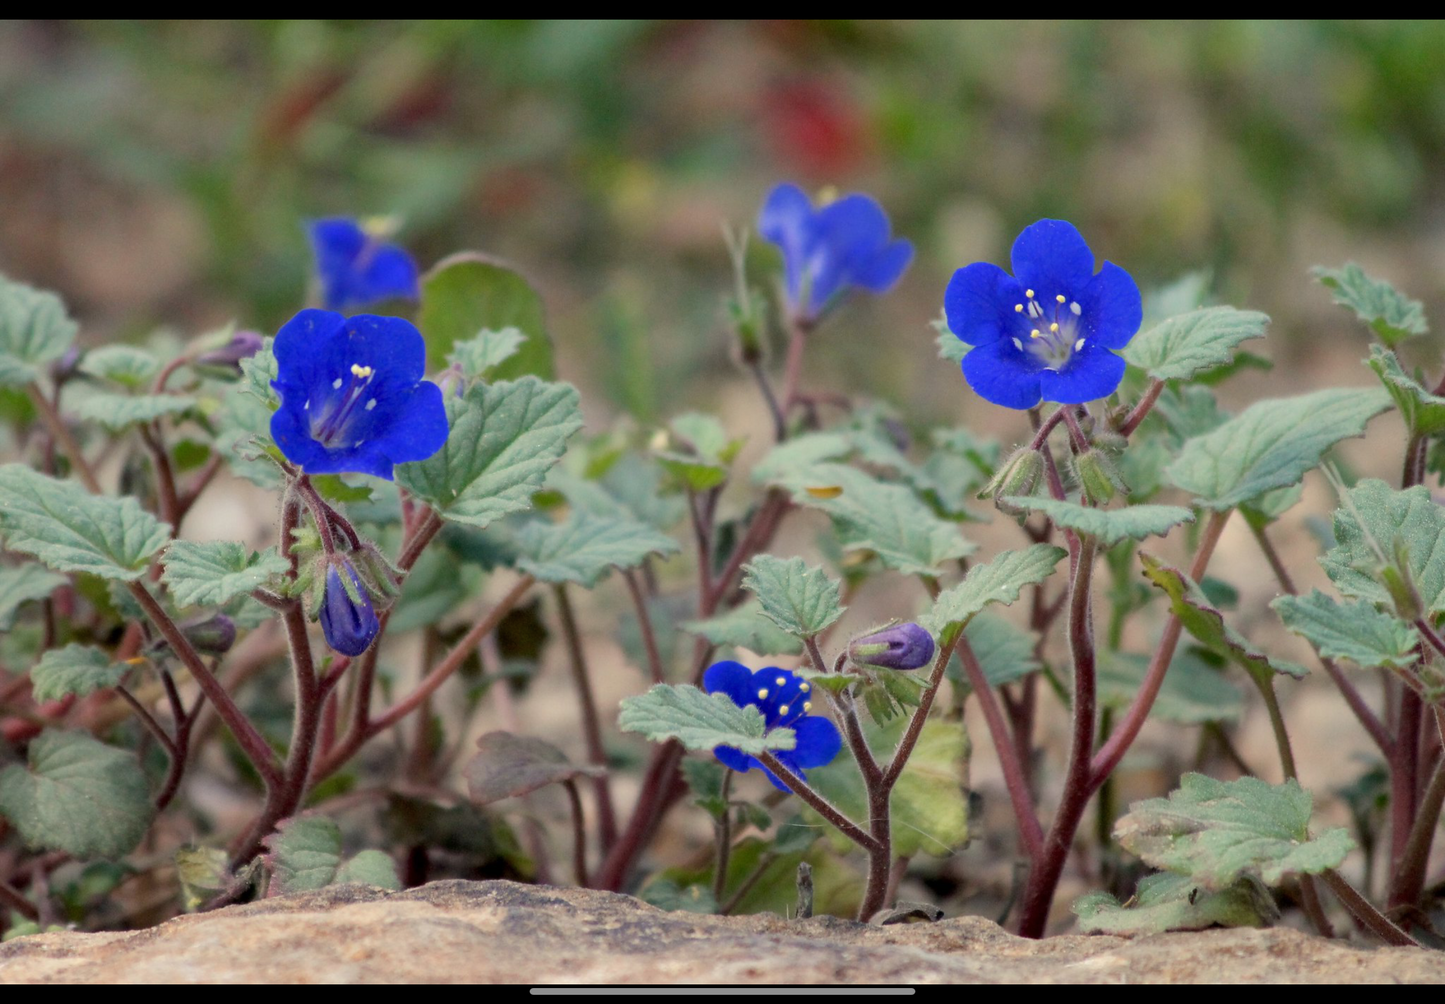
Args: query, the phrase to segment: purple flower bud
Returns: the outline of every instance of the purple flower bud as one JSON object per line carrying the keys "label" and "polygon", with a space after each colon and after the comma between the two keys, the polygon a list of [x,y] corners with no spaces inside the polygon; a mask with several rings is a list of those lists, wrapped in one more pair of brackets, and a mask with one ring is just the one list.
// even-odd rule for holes
{"label": "purple flower bud", "polygon": [[205,654],[220,655],[226,653],[234,644],[237,632],[234,621],[228,615],[217,613],[202,620],[179,625],[183,634],[197,650]]}
{"label": "purple flower bud", "polygon": [[365,652],[377,635],[380,625],[368,594],[352,564],[344,557],[334,556],[327,568],[320,620],[326,640],[332,649],[346,656],[356,657]]}
{"label": "purple flower bud", "polygon": [[75,374],[81,355],[80,349],[76,346],[72,345],[58,358],[51,363],[50,372],[52,379],[58,383],[63,383]]}
{"label": "purple flower bud", "polygon": [[936,645],[929,632],[916,623],[906,622],[891,625],[876,632],[852,640],[849,644],[849,658],[855,664],[897,670],[913,670],[927,665],[933,657]]}
{"label": "purple flower bud", "polygon": [[242,360],[250,357],[260,350],[263,344],[263,337],[257,332],[246,330],[236,331],[228,342],[221,346],[198,356],[195,361],[197,365],[224,368],[232,368],[239,371],[239,364]]}

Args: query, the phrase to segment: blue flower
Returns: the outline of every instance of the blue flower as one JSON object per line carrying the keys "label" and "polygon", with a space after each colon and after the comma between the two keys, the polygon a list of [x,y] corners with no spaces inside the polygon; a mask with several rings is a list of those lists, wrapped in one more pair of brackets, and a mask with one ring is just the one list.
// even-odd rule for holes
{"label": "blue flower", "polygon": [[350,561],[344,557],[333,556],[327,566],[320,617],[323,632],[329,646],[341,654],[352,657],[360,656],[369,647],[379,631],[379,621],[365,588]]}
{"label": "blue flower", "polygon": [[1072,405],[1106,397],[1117,388],[1125,372],[1125,361],[1113,351],[1123,348],[1138,330],[1143,316],[1138,286],[1125,270],[1107,261],[1096,275],[1093,255],[1076,228],[1067,222],[1045,219],[1027,227],[1011,248],[1012,276],[990,263],[975,263],[956,271],[945,293],[945,314],[952,333],[973,347],[963,359],[962,370],[971,388],[991,403],[1022,410],[1032,408],[1042,400]]}
{"label": "blue flower", "polygon": [[906,239],[890,240],[890,222],[881,206],[867,195],[851,194],[815,210],[808,197],[796,185],[784,183],[772,189],[759,216],[759,233],[783,251],[787,297],[791,312],[797,319],[812,322],[848,287],[859,287],[874,293],[885,293],[899,280],[913,258],[913,246]]}
{"label": "blue flower", "polygon": [[918,624],[909,622],[894,624],[865,636],[853,639],[849,644],[849,659],[856,664],[896,670],[913,670],[925,666],[932,660],[935,650],[935,643],[930,633]]}
{"label": "blue flower", "polygon": [[385,243],[350,218],[329,218],[309,222],[308,227],[326,307],[332,310],[343,310],[362,307],[391,298],[419,299],[418,266],[408,253],[398,246]]}
{"label": "blue flower", "polygon": [[[771,667],[754,672],[734,660],[713,664],[704,675],[704,689],[709,693],[724,693],[740,707],[751,705],[763,713],[767,728],[788,727],[795,732],[795,749],[774,751],[775,756],[794,774],[804,778],[804,768],[820,767],[832,761],[841,749],[842,738],[835,725],[828,719],[810,715],[809,684],[792,672]],[[727,767],[743,773],[758,767],[779,790],[790,790],[774,774],[754,757],[728,746],[714,748],[714,755]]]}
{"label": "blue flower", "polygon": [[426,351],[421,335],[409,322],[396,318],[362,315],[349,318],[325,310],[302,310],[280,330],[272,345],[279,373],[271,386],[281,395],[281,405],[271,420],[271,433],[282,453],[307,474],[358,472],[391,480],[394,464],[427,459],[447,441],[448,425],[441,390],[433,383],[422,380]]}

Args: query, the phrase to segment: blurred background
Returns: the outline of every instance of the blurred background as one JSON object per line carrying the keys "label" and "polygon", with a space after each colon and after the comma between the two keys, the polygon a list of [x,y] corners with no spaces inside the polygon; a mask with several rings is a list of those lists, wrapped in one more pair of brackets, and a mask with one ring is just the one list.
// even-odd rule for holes
{"label": "blurred background", "polygon": [[[1210,270],[1218,300],[1271,313],[1276,371],[1240,380],[1238,395],[1319,382],[1318,367],[1349,366],[1347,382],[1364,382],[1361,335],[1308,276],[1308,266],[1355,259],[1440,312],[1445,282],[1445,25],[1425,23],[425,22],[10,22],[0,32],[0,271],[63,293],[92,341],[140,336],[163,324],[187,336],[232,320],[270,332],[305,300],[310,260],[300,221],[311,216],[397,214],[422,267],[459,248],[502,255],[531,277],[546,300],[563,376],[583,383],[591,420],[606,401],[646,421],[716,399],[730,370],[721,299],[731,286],[721,224],[750,224],[767,189],[778,180],[875,194],[919,250],[915,265],[894,295],[856,304],[831,324],[811,363],[839,383],[894,401],[920,420],[996,422],[932,350],[932,321],[952,269],[978,259],[1002,260],[1020,227],[1046,214],[1075,221],[1098,255],[1125,265],[1146,288],[1194,270]],[[771,283],[772,249],[755,245],[750,265],[759,284]],[[1433,343],[1409,345],[1433,366]]]}

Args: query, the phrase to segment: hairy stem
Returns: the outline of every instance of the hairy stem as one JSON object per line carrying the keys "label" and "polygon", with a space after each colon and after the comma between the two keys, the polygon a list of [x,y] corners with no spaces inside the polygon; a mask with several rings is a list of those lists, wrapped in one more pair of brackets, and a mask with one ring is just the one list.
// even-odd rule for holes
{"label": "hairy stem", "polygon": [[1359,923],[1390,945],[1404,947],[1422,947],[1416,940],[1392,922],[1332,868],[1323,872],[1321,876],[1327,885]]}
{"label": "hairy stem", "polygon": [[765,750],[757,755],[757,759],[777,776],[788,788],[852,841],[871,853],[879,849],[879,843],[872,835],[850,819],[781,763],[772,752]]}
{"label": "hairy stem", "polygon": [[981,666],[966,637],[961,636],[958,645],[959,654],[971,687],[978,698],[1001,766],[1014,814],[1019,827],[1019,836],[1029,860],[1035,862],[1040,858],[1043,841],[1043,834],[1016,744],[1010,737],[1004,717]]}
{"label": "hairy stem", "polygon": [[[1445,757],[1436,764],[1430,780],[1421,797],[1402,852],[1394,870],[1390,884],[1391,894],[1405,904],[1418,904],[1423,892],[1431,848],[1445,802]],[[1437,729],[1445,738],[1445,712],[1438,704],[1432,707]]]}
{"label": "hairy stem", "polygon": [[57,409],[35,383],[26,386],[27,394],[35,408],[38,415],[56,443],[69,461],[74,471],[88,491],[95,495],[103,493],[93,470]]}
{"label": "hairy stem", "polygon": [[[600,717],[573,608],[565,586],[560,584],[553,587],[575,686],[582,711],[582,727],[590,764],[605,769],[608,763],[602,736]],[[610,781],[605,773],[593,778],[594,792],[597,804],[600,845],[603,853],[607,853],[617,838],[617,825],[611,797]]]}
{"label": "hairy stem", "polygon": [[1154,379],[1151,383],[1145,394],[1128,415],[1118,429],[1119,433],[1124,436],[1130,436],[1148,415],[1156,403],[1166,385],[1162,380]]}
{"label": "hairy stem", "polygon": [[654,630],[645,595],[637,581],[635,569],[624,569],[621,573],[633,601],[648,662],[651,680],[654,684],[665,682],[665,671],[663,661],[658,648]]}

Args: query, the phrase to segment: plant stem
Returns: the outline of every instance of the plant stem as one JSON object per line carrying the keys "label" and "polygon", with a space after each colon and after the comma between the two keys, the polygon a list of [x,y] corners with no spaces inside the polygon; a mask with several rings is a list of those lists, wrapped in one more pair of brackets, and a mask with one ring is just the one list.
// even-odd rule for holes
{"label": "plant stem", "polygon": [[748,362],[748,368],[754,377],[766,405],[773,420],[775,442],[780,443],[786,439],[787,433],[786,418],[759,359]]}
{"label": "plant stem", "polygon": [[146,729],[161,745],[173,761],[176,757],[178,752],[171,737],[151,714],[126,687],[118,685],[115,689],[117,693],[129,706]]}
{"label": "plant stem", "polygon": [[1333,869],[1329,869],[1320,874],[1326,884],[1345,906],[1356,920],[1389,945],[1404,947],[1422,947],[1417,941],[1387,918]]}
{"label": "plant stem", "polygon": [[[1406,686],[1401,692],[1395,732],[1396,738],[1395,756],[1390,766],[1391,794],[1390,800],[1391,834],[1390,875],[1401,872],[1411,830],[1415,821],[1418,790],[1420,727],[1423,704],[1418,692]],[[1408,905],[1401,888],[1390,888],[1387,901],[1390,908]]]}
{"label": "plant stem", "polygon": [[[591,683],[580,634],[566,586],[559,583],[553,587],[575,686],[582,711],[582,727],[590,764],[606,769],[608,764],[595,697]],[[605,773],[593,778],[594,792],[597,803],[600,847],[604,855],[609,851],[617,839],[617,825],[611,797],[610,782]]]}
{"label": "plant stem", "polygon": [[720,792],[722,811],[715,821],[716,850],[715,854],[713,892],[715,901],[720,902],[725,889],[731,846],[731,807],[729,803],[731,782],[734,773],[732,769],[726,767]]}
{"label": "plant stem", "polygon": [[94,472],[65,422],[55,407],[35,383],[26,386],[27,393],[39,416],[54,440],[70,462],[73,469],[87,490],[93,494],[103,494]]}
{"label": "plant stem", "polygon": [[[1399,861],[1395,866],[1390,885],[1392,896],[1407,904],[1418,904],[1423,891],[1431,847],[1445,802],[1445,757],[1436,764],[1428,785],[1421,798]],[[1438,731],[1445,737],[1445,713],[1438,704],[1432,707]]]}
{"label": "plant stem", "polygon": [[813,323],[790,315],[789,320],[789,342],[787,351],[783,389],[781,396],[781,411],[785,417],[789,414],[797,400],[802,370],[802,362],[808,334],[812,330]]}
{"label": "plant stem", "polygon": [[1119,433],[1126,437],[1130,436],[1148,415],[1156,403],[1166,384],[1162,381],[1154,378],[1145,394],[1118,428]]}
{"label": "plant stem", "polygon": [[1089,447],[1089,443],[1080,426],[1073,412],[1072,406],[1065,405],[1060,408],[1064,415],[1064,420],[1069,432],[1072,445],[1076,453],[1084,453]]}
{"label": "plant stem", "polygon": [[662,658],[659,651],[652,622],[648,608],[646,598],[637,580],[634,569],[625,569],[620,571],[631,595],[637,615],[641,635],[649,666],[651,679],[654,684],[665,682],[665,672]]}
{"label": "plant stem", "polygon": [[5,907],[33,922],[39,922],[39,910],[17,890],[6,882],[0,880],[0,907]]}
{"label": "plant stem", "polygon": [[792,791],[852,841],[871,853],[879,848],[878,841],[868,832],[864,830],[783,765],[771,751],[763,750],[756,758],[770,770]]}
{"label": "plant stem", "polygon": [[575,779],[568,778],[564,783],[570,806],[573,825],[573,856],[575,880],[579,887],[586,888],[588,884],[586,860],[586,839],[585,820],[582,803]]}
{"label": "plant stem", "polygon": [[182,513],[173,470],[160,429],[160,425],[157,421],[139,426],[140,438],[151,458],[155,480],[161,520],[170,525],[173,537],[179,532],[179,523]]}

